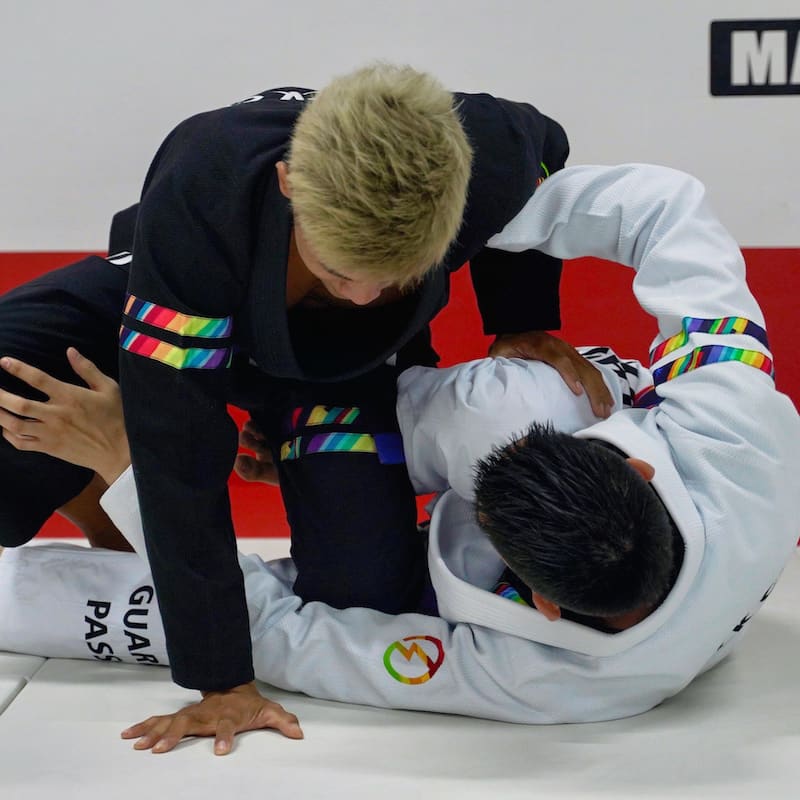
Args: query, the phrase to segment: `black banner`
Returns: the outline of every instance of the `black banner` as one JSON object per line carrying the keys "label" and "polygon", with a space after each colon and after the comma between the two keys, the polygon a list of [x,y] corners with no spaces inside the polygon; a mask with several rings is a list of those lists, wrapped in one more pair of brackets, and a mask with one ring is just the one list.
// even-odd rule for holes
{"label": "black banner", "polygon": [[713,96],[738,95],[785,95],[800,94],[800,48],[798,44],[800,29],[800,19],[786,20],[767,20],[712,21],[710,28],[710,91]]}

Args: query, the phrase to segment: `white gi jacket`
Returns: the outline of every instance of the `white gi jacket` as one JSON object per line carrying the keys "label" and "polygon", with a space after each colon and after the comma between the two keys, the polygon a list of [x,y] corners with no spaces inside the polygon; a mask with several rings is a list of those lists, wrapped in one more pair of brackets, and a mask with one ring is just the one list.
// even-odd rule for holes
{"label": "white gi jacket", "polygon": [[[277,686],[323,698],[388,707],[440,711],[525,723],[589,722],[639,714],[662,702],[729,653],[777,579],[797,541],[800,506],[800,420],[789,398],[775,391],[761,311],[746,286],[742,254],[707,206],[702,185],[686,175],[657,166],[570,167],[547,178],[517,218],[488,244],[510,250],[537,248],[561,258],[591,255],[633,266],[635,296],[657,322],[650,372],[608,356],[600,366],[621,410],[596,423],[585,398],[575,398],[552,369],[536,362],[485,360],[439,371],[415,368],[401,376],[398,410],[411,477],[419,491],[442,491],[431,513],[429,564],[442,618],[408,614],[393,617],[368,609],[335,610],[319,603],[302,604],[292,593],[293,568],[289,560],[268,563],[242,555],[257,677]],[[491,592],[504,566],[473,521],[471,473],[475,460],[525,429],[533,419],[547,419],[578,436],[605,440],[655,466],[654,485],[684,539],[685,556],[677,581],[662,606],[624,633],[608,634],[565,620],[550,622],[536,611]],[[96,567],[75,549],[24,548],[0,558],[0,610],[13,604],[24,611],[0,614],[0,648],[41,654],[164,663],[165,648],[145,568],[132,555],[98,554]],[[129,472],[105,494],[104,507],[134,542],[138,521]],[[624,408],[633,395],[653,408]]]}

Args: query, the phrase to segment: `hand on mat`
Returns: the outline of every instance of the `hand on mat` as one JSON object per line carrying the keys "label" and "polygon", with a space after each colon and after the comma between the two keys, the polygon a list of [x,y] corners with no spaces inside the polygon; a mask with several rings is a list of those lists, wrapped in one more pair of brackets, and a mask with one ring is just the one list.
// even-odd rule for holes
{"label": "hand on mat", "polygon": [[39,452],[94,470],[110,485],[131,463],[124,424],[119,386],[74,348],[68,348],[67,357],[74,371],[86,384],[88,388],[63,382],[17,359],[0,358],[0,367],[49,397],[46,401],[30,400],[0,389],[0,425],[5,439],[19,450]]}
{"label": "hand on mat", "polygon": [[521,358],[541,361],[555,368],[573,393],[578,396],[585,391],[590,401],[593,412],[597,417],[606,418],[611,414],[614,400],[601,375],[600,371],[584,358],[567,342],[544,331],[532,331],[521,333],[499,335],[489,350],[489,355],[495,357]]}
{"label": "hand on mat", "polygon": [[188,706],[173,714],[152,717],[125,730],[121,735],[124,739],[139,738],[133,747],[138,750],[151,749],[155,753],[162,753],[173,749],[185,736],[215,736],[214,754],[225,755],[231,751],[235,734],[246,731],[262,729],[276,729],[288,738],[303,739],[303,734],[296,716],[288,712],[280,705],[260,695],[254,681],[223,692],[205,692],[202,701]]}
{"label": "hand on mat", "polygon": [[248,420],[239,434],[239,446],[251,451],[255,455],[238,454],[234,465],[234,469],[237,475],[246,481],[253,482],[259,482],[275,486],[279,485],[277,469],[274,464],[271,451],[262,433],[252,420]]}

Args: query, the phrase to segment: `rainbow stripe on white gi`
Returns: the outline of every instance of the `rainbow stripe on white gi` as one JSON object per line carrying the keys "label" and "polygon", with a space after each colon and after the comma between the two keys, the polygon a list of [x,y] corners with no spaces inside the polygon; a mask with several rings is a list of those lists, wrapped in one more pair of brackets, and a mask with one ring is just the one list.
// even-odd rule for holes
{"label": "rainbow stripe on white gi", "polygon": [[685,317],[682,321],[682,330],[678,333],[667,339],[650,352],[651,363],[655,363],[665,356],[688,343],[690,335],[697,332],[715,335],[736,334],[742,334],[751,336],[756,339],[767,348],[769,347],[766,331],[764,328],[745,318],[739,317],[727,317],[715,319],[709,319]]}
{"label": "rainbow stripe on white gi", "polygon": [[[715,363],[737,361],[764,372],[774,379],[774,364],[770,356],[760,351],[715,344],[697,347],[690,352],[652,371],[654,385],[638,392],[634,400],[634,408],[651,408],[660,403],[661,399],[656,390],[657,386],[700,367]],[[768,341],[766,329],[743,317],[729,317],[710,319],[685,317],[682,321],[682,330],[651,350],[651,363],[654,363],[688,343],[691,333],[707,333],[713,335],[739,334],[751,336],[768,348]]]}
{"label": "rainbow stripe on white gi", "polygon": [[774,367],[772,359],[767,356],[762,352],[718,345],[711,345],[697,348],[691,352],[653,371],[654,385],[658,385],[690,371],[709,364],[731,361],[737,361],[762,371],[774,378]]}

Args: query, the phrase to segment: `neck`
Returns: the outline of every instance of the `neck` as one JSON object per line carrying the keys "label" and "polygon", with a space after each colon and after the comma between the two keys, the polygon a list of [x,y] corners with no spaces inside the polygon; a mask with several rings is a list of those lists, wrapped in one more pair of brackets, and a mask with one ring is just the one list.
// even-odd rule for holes
{"label": "neck", "polygon": [[613,630],[621,631],[632,627],[640,622],[650,615],[654,609],[651,607],[644,608],[635,610],[627,613],[609,617],[599,618],[602,623]]}

